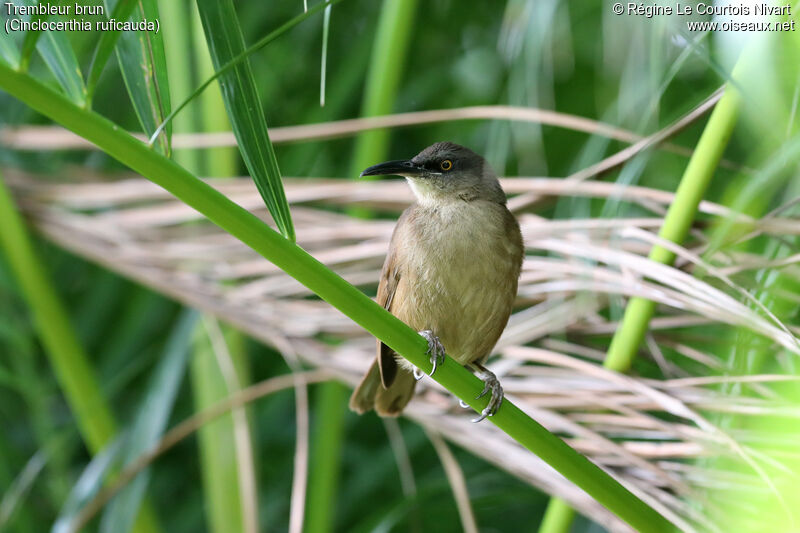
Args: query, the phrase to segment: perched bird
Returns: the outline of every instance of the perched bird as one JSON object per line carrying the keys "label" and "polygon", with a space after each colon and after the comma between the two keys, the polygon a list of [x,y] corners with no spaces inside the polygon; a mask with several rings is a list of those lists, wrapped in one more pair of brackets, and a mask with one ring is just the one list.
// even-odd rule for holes
{"label": "perched bird", "polygon": [[[395,175],[406,177],[417,201],[402,214],[394,230],[380,279],[377,296],[377,302],[427,339],[434,373],[446,354],[472,371],[486,383],[481,397],[491,391],[491,399],[476,422],[495,413],[503,399],[503,390],[495,375],[483,366],[506,325],[515,299],[524,251],[519,225],[506,206],[506,197],[494,172],[484,158],[464,147],[450,142],[439,142],[425,149],[411,160],[390,161],[367,168],[360,176]],[[423,376],[418,369],[378,340],[377,357],[350,399],[350,408],[360,414],[374,408],[380,416],[398,416],[413,396],[416,381]]]}

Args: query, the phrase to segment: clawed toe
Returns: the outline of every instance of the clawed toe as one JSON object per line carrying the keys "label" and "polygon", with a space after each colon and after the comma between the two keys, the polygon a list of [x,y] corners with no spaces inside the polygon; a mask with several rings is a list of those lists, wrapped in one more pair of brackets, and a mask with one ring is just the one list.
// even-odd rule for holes
{"label": "clawed toe", "polygon": [[504,396],[503,388],[495,375],[490,371],[481,365],[475,364],[473,365],[478,371],[477,376],[484,381],[484,389],[475,399],[479,399],[491,392],[491,396],[487,405],[481,412],[480,416],[471,422],[477,423],[495,414],[502,403]]}
{"label": "clawed toe", "polygon": [[438,337],[430,330],[424,330],[417,332],[427,340],[429,349],[425,352],[430,356],[430,361],[432,365],[432,369],[430,373],[431,377],[435,373],[439,365],[443,364],[445,357],[445,349]]}

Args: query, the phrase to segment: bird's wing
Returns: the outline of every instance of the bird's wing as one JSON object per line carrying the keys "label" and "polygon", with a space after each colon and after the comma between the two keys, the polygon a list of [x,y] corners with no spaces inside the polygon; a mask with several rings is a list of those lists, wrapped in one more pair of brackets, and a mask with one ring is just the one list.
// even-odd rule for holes
{"label": "bird's wing", "polygon": [[[395,260],[395,255],[391,250],[384,264],[380,279],[377,296],[377,302],[391,312],[391,305],[400,277],[399,271],[396,267]],[[388,388],[393,382],[397,373],[398,365],[394,355],[394,351],[386,345],[379,341],[377,349],[377,357],[380,371],[381,379],[384,388]]]}
{"label": "bird's wing", "polygon": [[[377,294],[377,303],[381,305],[387,310],[391,312],[394,297],[401,278],[397,245],[400,240],[397,235],[403,230],[404,223],[410,212],[410,208],[404,212],[398,221],[391,239],[389,250],[381,274]],[[379,366],[382,385],[387,389],[394,381],[397,375],[398,367],[394,351],[378,340],[377,351],[377,358]]]}

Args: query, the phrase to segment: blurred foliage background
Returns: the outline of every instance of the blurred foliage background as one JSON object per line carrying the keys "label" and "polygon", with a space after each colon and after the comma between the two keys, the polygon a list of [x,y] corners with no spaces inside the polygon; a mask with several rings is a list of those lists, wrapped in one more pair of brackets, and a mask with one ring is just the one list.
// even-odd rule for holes
{"label": "blurred foliage background", "polygon": [[[646,136],[688,113],[727,80],[743,35],[688,33],[683,18],[615,16],[606,2],[519,0],[496,2],[343,0],[330,11],[327,41],[323,41],[323,15],[315,15],[249,58],[269,127],[307,124],[377,114],[495,104],[549,109],[598,120]],[[299,363],[284,360],[279,353],[139,285],[37,238],[35,247],[51,276],[122,432],[134,432],[147,399],[164,408],[168,428],[244,385],[296,370]],[[308,387],[312,454],[308,506],[329,507],[333,522],[309,522],[312,531],[457,531],[461,525],[451,486],[431,442],[421,428],[403,418],[390,427],[373,415],[358,417],[346,409],[347,391],[339,385],[321,384]],[[261,531],[283,531],[289,528],[296,441],[296,393],[289,388],[247,406],[250,448],[234,435],[234,414],[207,426],[159,459],[150,473],[146,503],[158,532],[248,531],[241,503],[253,497]],[[65,513],[92,456],[83,444],[6,259],[0,256],[0,489],[0,531],[43,532]],[[564,128],[501,120],[458,120],[322,141],[276,144],[275,151],[283,176],[353,179],[364,165],[411,156],[434,141],[451,140],[483,153],[501,176],[567,176],[625,147],[625,143]],[[795,133],[800,57],[796,33],[787,33],[766,43],[748,80],[742,117],[723,156],[731,164],[718,170],[705,197],[758,217],[798,197]],[[549,497],[494,466],[456,447],[453,452],[464,473],[475,518],[482,532],[533,529],[541,520]],[[162,0],[159,4],[173,103],[179,102],[213,72],[194,1]],[[0,148],[0,165],[50,176],[113,175],[125,168],[98,151],[26,152]],[[698,344],[743,373],[796,373],[796,360],[765,357],[745,335],[711,327]],[[668,151],[650,149],[602,179],[675,191],[688,159]],[[301,0],[235,3],[245,42],[252,43],[301,12]],[[142,131],[115,60],[103,72],[93,102],[94,109],[130,131]],[[173,125],[174,133],[231,130],[216,86],[193,101]],[[237,151],[229,147],[198,151],[176,150],[174,159],[199,175],[225,177],[248,173]],[[536,212],[549,218],[636,216],[636,207],[612,200],[566,199],[548,202]],[[796,286],[779,278],[764,281],[756,270],[736,280],[763,301],[780,305],[780,319],[797,324]],[[763,236],[730,248],[773,258],[797,251],[796,237],[777,241]],[[47,123],[43,118],[0,91],[0,123],[8,125]],[[408,450],[416,490],[410,498],[386,435],[399,432]],[[251,456],[256,493],[244,494],[235,462],[225,464],[233,449]],[[88,63],[97,38],[92,32],[67,35],[82,66]],[[673,145],[694,147],[706,120],[698,120],[669,140]],[[382,11],[403,19],[388,42],[380,34]],[[222,339],[228,345],[230,373],[221,372],[212,345]],[[580,516],[571,531],[599,531],[603,528]],[[37,57],[30,68],[39,79],[53,79]],[[325,106],[319,106],[323,47],[325,51]],[[657,375],[651,362],[636,363],[637,374]],[[340,471],[324,474],[327,452]],[[621,316],[625,302],[619,297],[609,313]],[[89,530],[120,531],[98,520]],[[764,289],[777,282],[784,300]],[[604,350],[610,337],[599,337],[597,348]]]}

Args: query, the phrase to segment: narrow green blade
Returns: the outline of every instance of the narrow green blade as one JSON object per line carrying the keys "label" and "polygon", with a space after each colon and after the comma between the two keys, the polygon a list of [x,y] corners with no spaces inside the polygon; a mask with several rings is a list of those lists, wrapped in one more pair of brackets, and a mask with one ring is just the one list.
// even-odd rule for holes
{"label": "narrow green blade", "polygon": [[[284,192],[279,168],[272,144],[269,138],[266,122],[249,61],[245,59],[219,77],[227,112],[245,163],[280,232],[289,240],[294,241],[295,235],[288,204]],[[196,0],[214,65],[216,70],[244,52],[245,45],[232,0]]]}
{"label": "narrow green blade", "polygon": [[119,438],[113,441],[101,451],[95,455],[81,474],[71,491],[51,529],[51,533],[69,533],[72,523],[86,503],[101,489],[104,480],[113,467],[120,454],[124,440]]}
{"label": "narrow green blade", "polygon": [[20,61],[20,52],[16,37],[16,32],[10,32],[0,31],[0,58],[8,65],[16,69],[18,68]]}
{"label": "narrow green blade", "polygon": [[[249,439],[250,429],[237,437],[237,432],[248,425],[244,409],[237,409],[201,427],[198,432],[198,444],[200,455],[200,469],[202,473],[207,531],[214,533],[241,533],[257,530],[257,517],[244,511],[249,508],[253,512],[254,490],[245,493],[246,480],[242,476],[242,467],[248,464],[252,458],[243,455],[238,439],[244,438]],[[201,412],[241,389],[239,385],[247,378],[247,362],[240,336],[227,329],[228,336],[218,327],[212,318],[206,318],[203,327],[196,328],[194,338],[194,351],[190,366],[192,389],[196,411]],[[228,344],[233,337],[237,345]],[[212,340],[212,332],[217,338]]]}
{"label": "narrow green blade", "polygon": [[[50,31],[40,32],[28,31],[24,38],[19,63],[21,69],[25,70],[28,65],[34,46],[68,97],[77,104],[82,106],[86,100],[86,91],[77,59],[65,32],[56,32]],[[22,3],[29,6],[37,3],[33,0],[26,0]],[[47,16],[36,17],[45,21]]]}
{"label": "narrow green blade", "polygon": [[[33,52],[36,48],[37,43],[41,34],[41,30],[37,30],[31,29],[26,32],[24,37],[21,51],[20,66],[21,70],[27,70]],[[44,21],[49,18],[49,14],[42,15],[33,15],[37,20]],[[52,3],[57,6],[60,2],[57,0]]]}
{"label": "narrow green blade", "polygon": [[37,42],[37,50],[67,95],[72,101],[81,106],[85,104],[87,94],[77,59],[65,33],[48,31]]}
{"label": "narrow green blade", "polygon": [[[116,46],[122,32],[111,29],[112,30],[102,32],[94,53],[92,61],[87,78],[87,87],[90,100],[94,93],[99,78]],[[136,6],[136,0],[120,0],[117,3],[111,16],[111,20],[125,21],[129,20]]]}
{"label": "narrow green blade", "polygon": [[[161,32],[140,30],[142,31],[125,31],[120,35],[116,48],[116,54],[132,103],[145,133],[150,136],[169,113],[170,109],[170,100],[166,61]],[[157,4],[155,0],[138,0],[129,20],[135,23],[144,21],[153,23],[159,19]],[[158,151],[166,155],[170,155],[170,146],[171,128],[166,127],[155,144]],[[119,0],[104,0],[107,13],[114,13]]]}
{"label": "narrow green blade", "polygon": [[[197,312],[187,311],[178,322],[173,331],[167,344],[164,355],[153,375],[141,404],[124,452],[124,460],[129,464],[155,446],[165,429],[185,372],[192,332],[198,317]],[[101,533],[120,531],[129,531],[139,511],[149,479],[149,468],[141,473],[112,501],[103,514],[100,527]]]}

